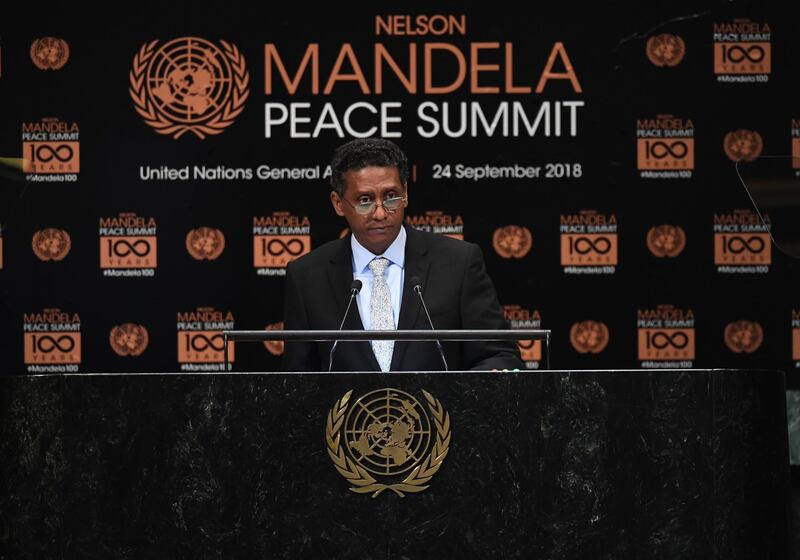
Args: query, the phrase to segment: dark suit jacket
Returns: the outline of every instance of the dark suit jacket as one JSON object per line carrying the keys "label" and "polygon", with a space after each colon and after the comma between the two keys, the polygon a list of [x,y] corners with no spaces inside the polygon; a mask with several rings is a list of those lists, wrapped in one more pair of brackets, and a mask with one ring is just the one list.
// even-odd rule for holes
{"label": "dark suit jacket", "polygon": [[[411,279],[416,276],[421,279],[425,301],[436,329],[489,329],[508,328],[493,285],[486,271],[480,248],[474,244],[405,227],[407,233],[403,293],[397,329],[430,329],[418,297],[412,290]],[[347,236],[326,244],[289,264],[285,281],[284,326],[285,330],[338,330],[349,298],[349,289],[353,280],[351,239]],[[442,342],[450,370],[466,369],[523,368],[517,344],[512,341]],[[443,365],[434,342],[395,342],[391,371],[443,370]],[[286,342],[283,364],[284,371],[327,371],[331,343]],[[377,371],[381,370],[368,342],[340,342],[335,353],[333,369],[341,371]],[[344,329],[364,329],[355,300],[344,325]]]}

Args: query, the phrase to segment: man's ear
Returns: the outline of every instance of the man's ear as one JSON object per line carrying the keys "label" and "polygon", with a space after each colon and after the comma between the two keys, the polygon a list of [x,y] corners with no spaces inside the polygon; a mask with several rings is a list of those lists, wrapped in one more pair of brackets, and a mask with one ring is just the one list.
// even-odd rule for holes
{"label": "man's ear", "polygon": [[406,208],[408,207],[409,199],[409,194],[408,187],[407,183],[404,184],[405,190],[405,197],[404,206],[402,207]]}
{"label": "man's ear", "polygon": [[344,216],[343,203],[340,197],[336,191],[331,191],[330,198],[333,207],[336,214],[340,216]]}

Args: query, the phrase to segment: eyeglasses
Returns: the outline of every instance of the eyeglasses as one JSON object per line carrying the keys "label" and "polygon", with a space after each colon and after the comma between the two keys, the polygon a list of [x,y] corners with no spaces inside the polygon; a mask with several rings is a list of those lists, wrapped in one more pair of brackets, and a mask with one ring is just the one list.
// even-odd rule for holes
{"label": "eyeglasses", "polygon": [[360,202],[354,205],[345,198],[341,198],[346,202],[360,215],[368,215],[375,211],[378,205],[382,206],[387,213],[393,213],[400,208],[407,197],[393,197],[385,199],[382,203],[377,203],[376,201],[364,202]]}

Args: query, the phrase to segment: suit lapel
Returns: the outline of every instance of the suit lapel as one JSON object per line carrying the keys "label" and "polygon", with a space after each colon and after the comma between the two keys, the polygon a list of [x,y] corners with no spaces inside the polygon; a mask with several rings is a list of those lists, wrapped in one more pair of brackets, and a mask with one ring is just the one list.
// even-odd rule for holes
{"label": "suit lapel", "polygon": [[[333,328],[337,329],[346,309],[349,298],[349,290],[353,280],[352,263],[352,252],[350,239],[349,235],[342,239],[339,249],[330,260],[330,264],[327,270],[329,283],[331,287],[334,301],[336,306],[336,322]],[[358,354],[364,370],[380,370],[380,367],[368,342],[347,342],[340,345],[337,350],[337,354],[342,353],[354,352]],[[343,326],[344,330],[360,330],[364,329],[356,299],[354,301]]]}
{"label": "suit lapel", "polygon": [[[419,315],[422,311],[419,296],[413,291],[412,278],[418,277],[424,289],[427,283],[431,260],[427,257],[428,249],[424,236],[411,227],[406,227],[407,236],[405,254],[405,268],[401,306],[397,328],[399,330],[408,330],[413,329]],[[391,366],[391,371],[399,370],[408,347],[409,342],[395,342]]]}
{"label": "suit lapel", "polygon": [[[327,269],[328,277],[332,292],[332,299],[335,303],[336,309],[336,326],[333,328],[338,328],[338,324],[345,311],[348,299],[347,298],[348,291],[352,281],[352,276],[351,251],[348,237],[341,239],[339,249],[330,260],[330,265]],[[350,315],[348,315],[348,320],[345,324],[345,327],[350,320]]]}

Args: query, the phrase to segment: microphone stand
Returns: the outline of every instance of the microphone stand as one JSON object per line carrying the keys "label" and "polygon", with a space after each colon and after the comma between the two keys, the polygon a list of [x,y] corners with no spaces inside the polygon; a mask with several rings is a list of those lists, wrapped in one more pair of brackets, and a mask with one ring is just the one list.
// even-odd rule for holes
{"label": "microphone stand", "polygon": [[[351,286],[350,293],[350,297],[338,331],[342,330],[352,304],[356,296],[360,291],[363,283],[359,280],[354,280]],[[335,351],[339,341],[335,340],[332,346],[329,356],[329,365],[328,372],[332,372],[332,367]]]}

